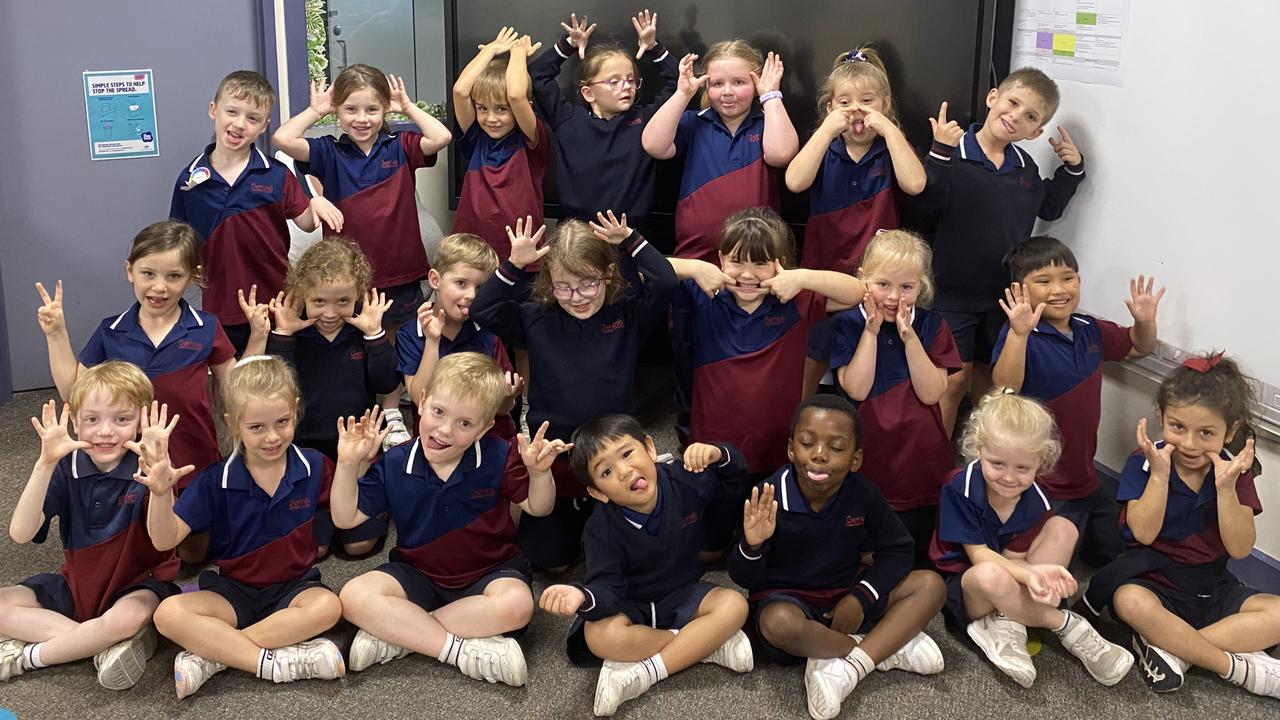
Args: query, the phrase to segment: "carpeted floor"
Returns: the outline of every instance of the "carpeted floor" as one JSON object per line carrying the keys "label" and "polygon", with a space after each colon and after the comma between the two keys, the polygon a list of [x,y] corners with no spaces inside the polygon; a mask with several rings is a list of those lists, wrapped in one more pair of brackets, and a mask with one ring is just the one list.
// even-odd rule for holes
{"label": "carpeted floor", "polygon": [[[98,687],[90,660],[32,672],[0,685],[0,708],[12,710],[18,718],[366,718],[417,718],[456,717],[523,720],[590,717],[595,673],[573,667],[562,652],[568,621],[538,613],[522,642],[530,671],[528,686],[518,689],[480,684],[437,662],[417,655],[332,682],[310,681],[274,686],[231,669],[210,680],[199,693],[179,703],[175,698],[170,674],[176,647],[163,639],[142,683],[130,691],[112,692]],[[842,717],[949,719],[960,717],[1039,718],[1234,718],[1280,718],[1280,701],[1256,697],[1202,672],[1193,672],[1181,692],[1159,696],[1148,691],[1134,670],[1117,686],[1106,689],[1090,679],[1078,662],[1049,639],[1036,661],[1040,676],[1034,688],[1025,691],[988,664],[978,651],[946,631],[939,617],[928,628],[945,655],[947,670],[927,679],[898,672],[876,673],[864,681],[844,704]],[[801,668],[760,667],[744,676],[713,666],[697,666],[664,682],[621,709],[617,717],[710,718],[807,718]],[[21,393],[0,410],[0,436],[9,438],[0,450],[0,517],[8,518],[38,453],[38,441],[28,421],[50,392]],[[56,570],[62,560],[55,531],[45,545],[15,545],[6,535],[0,542],[0,583],[13,583],[35,573]],[[326,582],[335,589],[352,577],[377,565],[381,558],[355,563],[330,558],[320,566]],[[342,624],[330,634],[344,649],[354,631]],[[661,451],[674,447],[673,433],[655,433]],[[534,592],[562,578],[537,576]],[[719,584],[730,584],[724,572],[707,576]]]}

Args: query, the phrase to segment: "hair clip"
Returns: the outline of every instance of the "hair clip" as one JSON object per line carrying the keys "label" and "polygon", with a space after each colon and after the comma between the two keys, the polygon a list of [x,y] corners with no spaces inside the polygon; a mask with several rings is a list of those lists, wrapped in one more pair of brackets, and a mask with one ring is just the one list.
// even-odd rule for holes
{"label": "hair clip", "polygon": [[867,58],[860,48],[855,50],[850,50],[846,55],[845,62],[849,63],[862,61],[863,62],[867,61]]}
{"label": "hair clip", "polygon": [[239,368],[249,363],[257,361],[265,361],[272,360],[274,356],[266,355],[256,355],[252,356],[246,356],[241,358],[233,365],[233,369]]}
{"label": "hair clip", "polygon": [[1224,357],[1225,351],[1221,351],[1217,353],[1207,356],[1195,356],[1187,358],[1183,361],[1182,366],[1199,373],[1205,373],[1219,364]]}

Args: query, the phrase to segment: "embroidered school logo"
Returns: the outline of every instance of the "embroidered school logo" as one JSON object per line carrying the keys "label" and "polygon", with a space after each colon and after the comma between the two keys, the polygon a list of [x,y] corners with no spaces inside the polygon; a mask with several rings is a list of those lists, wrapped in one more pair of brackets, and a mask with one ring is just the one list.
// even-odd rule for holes
{"label": "embroidered school logo", "polygon": [[629,127],[636,126],[643,124],[643,117],[637,117],[627,122],[625,126]]}
{"label": "embroidered school logo", "polygon": [[781,315],[771,315],[764,318],[764,325],[767,327],[772,327],[779,326],[785,323],[786,318]]}
{"label": "embroidered school logo", "polygon": [[682,527],[688,527],[698,522],[699,518],[698,513],[694,512],[689,514],[682,519]]}
{"label": "embroidered school logo", "polygon": [[478,500],[492,498],[496,496],[497,492],[495,488],[482,488],[478,489],[474,489],[470,494],[470,500]]}
{"label": "embroidered school logo", "polygon": [[757,143],[761,141],[762,135],[758,133],[753,134],[748,134],[747,141],[751,143]]}
{"label": "embroidered school logo", "polygon": [[198,341],[186,339],[178,341],[177,346],[179,349],[197,351],[204,349],[204,344]]}
{"label": "embroidered school logo", "polygon": [[117,507],[121,507],[138,503],[142,497],[142,492],[138,491],[134,491],[123,494],[117,498]]}
{"label": "embroidered school logo", "polygon": [[393,169],[399,167],[399,160],[391,159],[381,161],[381,167],[384,169]]}
{"label": "embroidered school logo", "polygon": [[869,173],[869,177],[881,177],[889,175],[889,168],[886,166],[876,166],[871,169]]}
{"label": "embroidered school logo", "polygon": [[291,511],[306,509],[312,507],[312,502],[310,497],[302,497],[300,498],[290,498],[288,505],[288,509]]}
{"label": "embroidered school logo", "polygon": [[349,360],[354,361],[362,361],[366,358],[366,354],[364,350],[352,350],[349,355]]}
{"label": "embroidered school logo", "polygon": [[1019,183],[1020,187],[1024,189],[1028,189],[1032,187],[1033,183],[1031,179],[1027,177],[1019,177]]}
{"label": "embroidered school logo", "polygon": [[263,193],[267,193],[269,194],[274,192],[274,186],[270,185],[250,182],[250,190],[254,192]]}
{"label": "embroidered school logo", "polygon": [[1087,349],[1088,353],[1093,354],[1098,354],[1101,350],[1099,346],[1096,342],[1091,342],[1088,344]]}
{"label": "embroidered school logo", "polygon": [[625,324],[623,319],[621,318],[609,324],[603,324],[600,329],[601,334],[608,334],[624,328]]}
{"label": "embroidered school logo", "polygon": [[856,517],[854,516],[846,516],[845,523],[845,527],[858,527],[863,526],[865,522],[865,518],[861,516]]}

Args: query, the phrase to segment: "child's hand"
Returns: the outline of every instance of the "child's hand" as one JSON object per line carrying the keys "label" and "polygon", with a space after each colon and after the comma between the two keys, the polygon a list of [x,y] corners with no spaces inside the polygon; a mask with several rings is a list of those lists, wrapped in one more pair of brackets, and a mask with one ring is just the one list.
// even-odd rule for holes
{"label": "child's hand", "polygon": [[774,259],[775,276],[764,280],[760,283],[761,287],[767,289],[782,302],[788,302],[805,289],[803,282],[803,272],[799,270],[792,270],[784,269],[779,261]]}
{"label": "child's hand", "polygon": [[1059,125],[1057,129],[1060,134],[1061,140],[1050,137],[1048,140],[1052,148],[1065,165],[1074,167],[1082,162],[1082,156],[1066,129]]}
{"label": "child's hand", "polygon": [[1155,322],[1157,318],[1158,306],[1167,288],[1162,286],[1158,292],[1153,293],[1154,283],[1154,277],[1149,278],[1143,275],[1137,277],[1130,280],[1131,298],[1124,301],[1135,322]]}
{"label": "child's hand", "polygon": [[64,403],[60,417],[57,410],[56,401],[51,399],[43,405],[41,419],[31,418],[32,424],[41,439],[40,463],[49,466],[55,465],[63,457],[77,449],[88,449],[92,447],[92,442],[71,439],[69,432],[69,406]]}
{"label": "child's hand", "polygon": [[852,113],[858,108],[852,107],[834,109],[826,115],[816,133],[820,133],[832,140],[838,137],[851,128],[852,122]]}
{"label": "child's hand", "polygon": [[1033,600],[1044,604],[1056,606],[1064,599],[1070,597],[1077,589],[1076,581],[1066,568],[1059,565],[1045,564],[1028,565],[1029,577],[1028,590]]}
{"label": "child's hand", "polygon": [[656,46],[657,19],[658,15],[646,9],[632,17],[632,22],[637,34],[638,42],[638,48],[636,59],[643,57],[644,53]]}
{"label": "child's hand", "polygon": [[612,245],[617,246],[631,234],[631,230],[628,226],[627,216],[624,212],[619,220],[614,214],[612,210],[608,210],[606,215],[597,211],[597,218],[599,224],[590,221],[589,225],[596,237]]}
{"label": "child's hand", "polygon": [[35,286],[42,300],[42,305],[37,311],[38,322],[43,332],[48,336],[52,336],[65,333],[66,327],[62,304],[63,292],[61,279],[55,283],[55,291],[52,299],[42,284],[37,282]]}
{"label": "child's hand", "polygon": [[896,324],[901,340],[905,345],[917,337],[916,333],[912,324],[912,315],[913,307],[904,303],[900,303],[895,318]]}
{"label": "child's hand", "polygon": [[1215,478],[1215,487],[1220,492],[1226,490],[1234,491],[1236,482],[1241,474],[1252,467],[1255,455],[1254,438],[1248,438],[1245,443],[1244,448],[1230,460],[1223,460],[1218,453],[1212,456]]}
{"label": "child's hand", "polygon": [[1008,317],[1010,331],[1020,336],[1027,336],[1038,324],[1047,304],[1041,303],[1033,310],[1029,302],[1029,293],[1021,283],[1013,282],[1005,291],[1005,298],[998,301],[1002,309]]}
{"label": "child's hand", "polygon": [[339,417],[337,421],[338,442],[337,448],[339,462],[363,462],[372,461],[381,447],[381,442],[388,430],[380,427],[382,423],[381,408],[377,407],[367,411],[358,420],[355,416]]}
{"label": "child's hand", "polygon": [[388,75],[386,76],[390,89],[390,102],[389,112],[405,114],[410,107],[416,107],[415,103],[408,95],[402,78],[394,75]]}
{"label": "child's hand", "polygon": [[769,52],[759,75],[753,72],[750,75],[756,87],[757,97],[769,92],[779,90],[784,71],[782,59],[773,52]]}
{"label": "child's hand", "polygon": [[930,119],[934,141],[952,147],[957,147],[965,131],[955,120],[948,121],[947,116],[948,103],[944,100],[941,104],[938,116]]}
{"label": "child's hand", "polygon": [[685,450],[683,457],[683,466],[685,470],[696,473],[704,471],[708,466],[723,461],[723,451],[718,447],[713,445],[701,443],[692,443]]}
{"label": "child's hand", "polygon": [[309,205],[319,220],[329,227],[333,232],[338,233],[342,231],[344,220],[342,212],[330,201],[322,196],[317,195],[309,201]]}
{"label": "child's hand", "polygon": [[511,48],[511,52],[521,52],[527,57],[533,56],[542,46],[542,42],[534,42],[530,35],[524,35]]}
{"label": "child's hand", "polygon": [[776,528],[776,516],[778,504],[775,498],[775,490],[773,484],[766,483],[762,494],[759,488],[753,488],[749,499],[744,501],[743,527],[743,540],[749,548],[756,548],[772,537]]}
{"label": "child's hand", "polygon": [[128,441],[125,447],[139,456],[139,467],[133,478],[156,495],[165,495],[183,477],[195,470],[194,464],[173,469],[168,450],[168,440],[180,418],[176,413],[171,419],[167,417],[168,407],[154,400],[149,409],[145,406],[139,409],[140,417],[140,441]]}
{"label": "child's hand", "polygon": [[723,289],[735,285],[735,280],[723,272],[719,267],[707,262],[699,262],[689,276],[708,297],[714,297],[716,293]]}
{"label": "child's hand", "polygon": [[866,317],[864,332],[877,336],[884,320],[884,315],[880,312],[877,303],[869,290],[864,295],[862,307]]}
{"label": "child's hand", "polygon": [[539,248],[537,247],[545,232],[545,225],[540,225],[535,233],[533,229],[534,222],[531,215],[522,220],[517,218],[514,233],[511,226],[506,226],[506,231],[511,245],[510,262],[518,268],[522,268],[539,260],[550,250],[550,246]]}
{"label": "child's hand", "polygon": [[1146,418],[1141,418],[1137,424],[1136,439],[1138,446],[1142,451],[1148,462],[1151,475],[1158,475],[1167,480],[1171,477],[1171,457],[1174,451],[1174,445],[1167,443],[1161,448],[1157,449],[1148,436]]}
{"label": "child's hand", "polygon": [[858,105],[856,108],[864,113],[863,121],[866,127],[883,136],[889,135],[898,129],[896,125],[885,115],[878,110],[867,105]]}
{"label": "child's hand", "polygon": [[314,80],[310,86],[310,109],[322,117],[334,111],[332,96],[332,88],[327,85],[326,81],[322,80]]}
{"label": "child's hand", "polygon": [[359,314],[343,319],[366,336],[376,335],[382,328],[382,318],[395,302],[375,288],[371,288],[365,297]]}
{"label": "child's hand", "polygon": [[512,372],[505,373],[507,384],[507,398],[514,398],[518,396],[523,392],[525,385],[525,381],[518,373]]}
{"label": "child's hand", "polygon": [[680,60],[678,68],[679,72],[677,87],[677,91],[690,97],[696,94],[705,84],[707,80],[707,75],[695,76],[693,66],[699,56],[691,53],[686,55]]}
{"label": "child's hand", "polygon": [[251,337],[263,338],[267,336],[271,330],[269,308],[267,304],[257,303],[256,296],[257,288],[255,283],[250,289],[247,300],[243,289],[237,289],[237,299],[249,325]]}
{"label": "child's hand", "polygon": [[558,584],[547,587],[539,598],[539,607],[550,614],[562,617],[573,617],[586,600],[586,595],[576,587],[564,584]]}
{"label": "child's hand", "polygon": [[577,48],[580,60],[585,59],[585,53],[589,38],[596,28],[596,23],[587,25],[587,18],[585,14],[580,23],[575,14],[571,14],[570,24],[561,23],[561,27],[568,36],[568,41],[571,46]]}
{"label": "child's hand", "polygon": [[489,50],[495,57],[509,52],[520,41],[520,37],[514,28],[503,26],[493,41],[487,44],[478,46],[480,50]]}
{"label": "child's hand", "polygon": [[420,305],[417,314],[417,320],[423,332],[424,340],[439,340],[442,336],[446,320],[443,308],[433,312],[433,302],[428,301]]}
{"label": "child's hand", "polygon": [[549,427],[549,421],[544,421],[531,441],[522,433],[517,433],[517,445],[522,459],[527,469],[532,473],[544,473],[549,472],[557,456],[572,449],[573,445],[558,439],[552,440],[546,440],[545,435]]}
{"label": "child's hand", "polygon": [[285,335],[291,335],[313,325],[316,319],[305,319],[301,318],[302,309],[291,293],[280,292],[269,302],[269,309],[275,324],[275,333]]}

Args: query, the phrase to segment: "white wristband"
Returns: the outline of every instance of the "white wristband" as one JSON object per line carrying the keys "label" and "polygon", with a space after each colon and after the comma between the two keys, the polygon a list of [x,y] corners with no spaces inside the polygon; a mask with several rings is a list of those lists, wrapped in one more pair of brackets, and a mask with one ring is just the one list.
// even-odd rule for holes
{"label": "white wristband", "polygon": [[767,101],[775,99],[781,100],[783,96],[782,92],[779,90],[772,90],[774,91],[769,91],[760,95],[760,102],[762,105]]}

